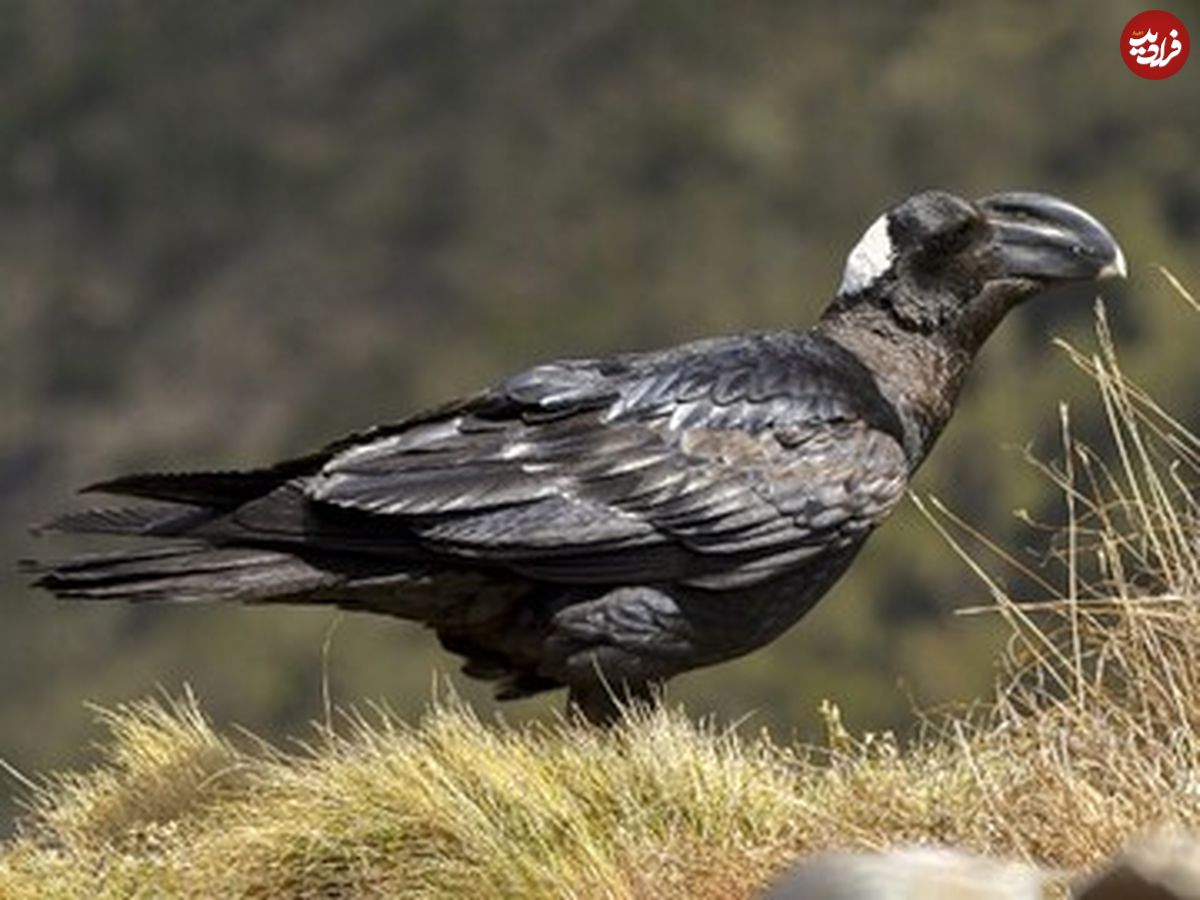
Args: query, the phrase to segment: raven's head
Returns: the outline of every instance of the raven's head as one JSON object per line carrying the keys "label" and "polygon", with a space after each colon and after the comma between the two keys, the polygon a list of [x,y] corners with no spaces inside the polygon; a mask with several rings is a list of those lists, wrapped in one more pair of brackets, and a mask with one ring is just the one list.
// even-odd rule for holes
{"label": "raven's head", "polygon": [[953,335],[964,349],[976,350],[1006,312],[1022,300],[1059,284],[1126,275],[1125,259],[1120,248],[1103,225],[1081,209],[1049,195],[1027,192],[1000,193],[971,202],[942,191],[929,191],[912,196],[876,220],[849,255],[834,310],[843,312],[862,305],[885,311],[905,330]]}

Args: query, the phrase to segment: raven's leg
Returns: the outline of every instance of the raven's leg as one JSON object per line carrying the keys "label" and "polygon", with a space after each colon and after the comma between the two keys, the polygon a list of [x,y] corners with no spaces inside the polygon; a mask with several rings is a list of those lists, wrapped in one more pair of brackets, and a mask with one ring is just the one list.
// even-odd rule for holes
{"label": "raven's leg", "polygon": [[637,684],[613,685],[598,679],[590,682],[570,685],[567,703],[568,716],[579,716],[588,723],[601,727],[611,727],[620,721],[626,709],[635,704],[652,704],[661,700],[662,684],[645,680]]}
{"label": "raven's leg", "polygon": [[549,631],[541,645],[541,670],[569,687],[568,709],[594,724],[612,725],[632,702],[651,704],[660,698],[665,680],[691,667],[689,628],[674,597],[662,589],[633,586],[618,588],[587,600],[564,603],[550,618]]}

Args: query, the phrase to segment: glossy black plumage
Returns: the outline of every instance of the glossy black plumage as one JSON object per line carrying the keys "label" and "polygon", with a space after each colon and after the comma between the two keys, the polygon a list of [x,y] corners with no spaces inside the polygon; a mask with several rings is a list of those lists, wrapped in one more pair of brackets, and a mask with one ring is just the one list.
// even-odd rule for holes
{"label": "glossy black plumage", "polygon": [[[776,637],[815,604],[903,495],[908,479],[944,426],[971,357],[1009,307],[1042,287],[1056,260],[1038,257],[1027,219],[1038,215],[1037,195],[1008,195],[994,221],[981,205],[931,191],[894,209],[852,253],[841,293],[814,329],[711,339],[660,352],[551,363],[525,371],[476,396],[339,441],[314,454],[254,472],[131,475],[93,487],[98,491],[165,502],[61,517],[51,529],[166,538],[166,546],[44,565],[37,583],[64,598],[326,603],[418,620],[434,628],[447,648],[466,657],[465,672],[500,682],[501,697],[567,685],[578,708],[598,722],[614,714],[613,695],[645,696],[652,686],[681,671],[740,655]],[[1019,260],[1039,266],[1036,279],[1005,268],[1000,215],[1021,215]],[[1085,217],[1087,240],[1102,243],[1088,278],[1120,259],[1115,244],[1092,218],[1055,200],[1059,227],[1062,207]]]}

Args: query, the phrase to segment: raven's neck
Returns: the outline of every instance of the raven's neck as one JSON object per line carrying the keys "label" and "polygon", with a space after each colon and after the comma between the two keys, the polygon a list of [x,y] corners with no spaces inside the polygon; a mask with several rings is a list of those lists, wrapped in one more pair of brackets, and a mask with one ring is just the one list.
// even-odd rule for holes
{"label": "raven's neck", "polygon": [[852,352],[872,374],[882,394],[897,412],[905,433],[905,450],[911,470],[915,470],[928,453],[951,417],[973,355],[970,351],[954,347],[935,334],[919,333],[906,329],[885,311],[863,306],[851,308],[831,308],[812,329]]}

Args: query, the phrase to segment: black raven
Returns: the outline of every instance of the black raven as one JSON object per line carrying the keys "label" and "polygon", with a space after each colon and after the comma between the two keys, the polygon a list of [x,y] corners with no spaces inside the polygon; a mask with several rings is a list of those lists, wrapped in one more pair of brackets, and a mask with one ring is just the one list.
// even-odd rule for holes
{"label": "black raven", "polygon": [[813,328],[707,339],[662,351],[553,362],[524,371],[476,395],[339,440],[311,455],[248,471],[132,475],[97,484],[88,490],[160,502],[66,515],[50,529],[161,538],[154,546],[43,564],[36,583],[65,599],[327,604],[421,621],[435,630],[445,648],[466,658],[465,673],[498,682],[497,696],[510,699],[565,685],[572,705],[593,722],[611,721],[624,698],[643,698],[677,673],[740,656],[773,640],[805,614],[834,583],[896,503],[947,422],[974,355],[1007,311],[1054,284],[1125,275],[1124,255],[1098,220],[1062,200],[1036,193],[1003,193],[972,202],[938,190],[910,197],[874,222],[850,254],[838,294]]}

